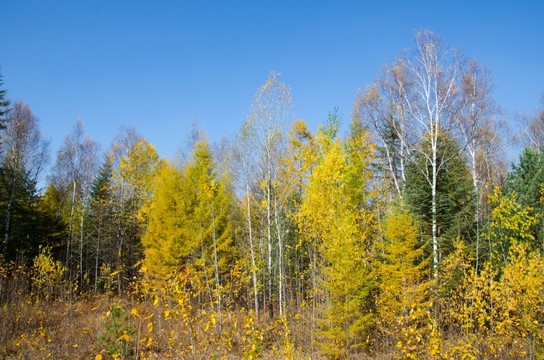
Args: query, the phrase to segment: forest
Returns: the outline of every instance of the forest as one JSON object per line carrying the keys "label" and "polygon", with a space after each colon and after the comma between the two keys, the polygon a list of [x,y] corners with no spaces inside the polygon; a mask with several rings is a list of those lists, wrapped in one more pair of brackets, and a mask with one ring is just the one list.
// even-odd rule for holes
{"label": "forest", "polygon": [[[294,102],[291,90],[278,73],[270,73],[251,101],[247,117],[232,125],[235,135],[213,144],[201,129],[187,126],[186,151],[169,161],[133,128],[122,129],[104,154],[78,118],[59,149],[53,153],[40,132],[38,118],[29,105],[9,98],[9,84],[0,81],[0,306],[0,358],[7,359],[441,359],[544,359],[544,110],[514,120],[504,115],[493,97],[491,70],[449,45],[435,33],[427,30],[416,33],[412,46],[378,72],[373,82],[357,93],[349,121],[333,109],[314,133],[302,119],[293,120]],[[515,141],[522,150],[513,165],[507,161],[507,149]]]}

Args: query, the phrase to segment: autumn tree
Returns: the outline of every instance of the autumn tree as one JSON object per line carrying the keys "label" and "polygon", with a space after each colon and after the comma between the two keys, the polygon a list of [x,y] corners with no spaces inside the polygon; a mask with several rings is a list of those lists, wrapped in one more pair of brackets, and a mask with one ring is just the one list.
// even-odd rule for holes
{"label": "autumn tree", "polygon": [[[384,156],[385,169],[393,180],[394,186],[399,197],[403,196],[403,186],[407,184],[406,173],[408,164],[424,164],[420,161],[413,162],[415,158],[424,158],[427,165],[419,170],[430,186],[431,205],[430,210],[431,233],[434,275],[438,275],[439,251],[438,206],[438,179],[442,170],[453,157],[443,157],[444,153],[456,156],[442,147],[449,146],[452,142],[441,142],[440,137],[444,134],[452,134],[455,129],[461,129],[463,143],[459,146],[459,150],[465,149],[465,143],[476,140],[477,131],[489,112],[489,91],[487,79],[475,77],[481,73],[476,63],[467,68],[465,59],[454,49],[445,43],[434,33],[425,29],[415,35],[415,49],[407,52],[390,66],[385,68],[377,81],[359,96],[354,108],[354,115],[370,127],[380,143]],[[467,126],[458,126],[462,117]],[[466,109],[467,116],[461,117],[462,109]],[[430,146],[419,146],[424,141]]]}
{"label": "autumn tree", "polygon": [[153,146],[130,130],[118,141],[114,143],[112,151],[108,155],[112,165],[111,197],[110,204],[114,217],[114,236],[112,241],[115,258],[115,268],[119,294],[123,285],[123,278],[136,274],[133,265],[143,258],[143,248],[141,238],[145,231],[148,223],[147,210],[152,197],[153,180],[162,166],[162,162]]}
{"label": "autumn tree", "polygon": [[541,110],[534,114],[526,114],[520,116],[521,120],[522,130],[521,139],[523,144],[527,147],[531,147],[536,150],[540,152],[544,147],[544,94],[543,92],[541,103]]}
{"label": "autumn tree", "polygon": [[285,243],[286,247],[285,255],[286,273],[286,278],[289,282],[288,287],[294,290],[290,297],[298,304],[302,303],[306,296],[310,296],[312,307],[312,324],[315,317],[315,295],[317,272],[315,260],[317,255],[315,244],[300,236],[296,222],[296,217],[300,210],[305,189],[315,153],[315,138],[303,120],[299,119],[292,123],[288,135],[286,152],[282,160],[283,165],[280,180],[286,193],[286,226],[288,230]]}
{"label": "autumn tree", "polygon": [[323,351],[333,357],[345,357],[354,349],[364,348],[366,335],[372,320],[369,304],[369,296],[374,285],[371,279],[371,260],[370,245],[374,228],[373,212],[368,208],[370,197],[368,182],[372,175],[369,166],[373,148],[366,143],[367,133],[353,134],[345,143],[337,138],[338,118],[333,116],[327,125],[322,127],[316,137],[317,154],[313,164],[297,219],[302,236],[307,237],[309,241],[316,241],[322,261],[321,271],[323,276],[321,285],[328,303],[320,327],[320,345]]}
{"label": "autumn tree", "polygon": [[532,235],[537,243],[533,246],[541,248],[544,252],[544,229],[543,224],[544,200],[544,154],[540,151],[531,147],[526,147],[523,151],[519,158],[519,164],[512,164],[512,170],[508,175],[504,187],[505,194],[515,195],[516,201],[525,208],[530,208],[538,218],[532,230]]}
{"label": "autumn tree", "polygon": [[256,167],[257,165],[253,156],[252,147],[252,141],[254,137],[253,131],[254,129],[250,122],[245,122],[242,126],[237,137],[237,145],[234,149],[234,158],[236,162],[234,171],[238,173],[238,177],[242,179],[239,186],[241,191],[244,195],[241,203],[242,213],[245,219],[247,231],[247,238],[251,268],[253,291],[253,304],[256,317],[259,320],[259,288],[258,275],[259,271],[258,266],[260,254],[258,251],[258,246],[254,219],[256,214],[256,199],[255,194],[256,192],[254,188],[256,183]]}
{"label": "autumn tree", "polygon": [[524,206],[516,201],[518,197],[517,193],[504,194],[501,188],[497,186],[490,197],[490,201],[492,205],[492,220],[489,231],[485,235],[489,245],[489,258],[492,259],[494,266],[502,267],[508,265],[508,256],[512,245],[517,242],[528,244],[534,244],[535,238],[532,230],[537,221],[532,208]]}
{"label": "autumn tree", "polygon": [[[274,274],[274,261],[278,261],[278,288],[280,315],[282,314],[283,301],[282,297],[284,272],[283,258],[285,230],[280,222],[280,218],[284,201],[282,190],[279,186],[280,164],[279,160],[282,156],[284,139],[282,130],[292,111],[292,97],[289,89],[281,80],[279,74],[271,73],[266,82],[255,94],[246,123],[253,137],[253,145],[255,160],[258,167],[262,207],[262,212],[264,220],[264,226],[262,230],[267,243],[267,282],[269,317],[272,318],[274,313]],[[276,241],[278,251],[277,256],[273,255]]]}
{"label": "autumn tree", "polygon": [[145,263],[154,275],[163,278],[170,276],[182,267],[187,268],[198,277],[192,277],[202,288],[197,290],[208,294],[213,300],[220,326],[222,322],[223,296],[222,289],[225,283],[225,277],[234,263],[236,255],[233,244],[233,228],[229,216],[234,209],[231,191],[228,179],[217,175],[214,161],[206,139],[200,139],[195,143],[190,161],[181,169],[172,164],[166,164],[159,172],[153,185],[153,197],[147,210],[143,208],[149,219],[149,225],[143,239],[146,258]]}
{"label": "autumn tree", "polygon": [[398,206],[392,205],[385,219],[383,237],[376,245],[379,252],[379,260],[377,264],[378,293],[376,301],[378,325],[383,334],[383,346],[385,351],[390,351],[392,346],[398,347],[400,342],[401,351],[406,352],[410,349],[417,350],[418,345],[422,345],[427,333],[427,313],[430,307],[430,299],[427,293],[429,289],[428,275],[429,271],[428,264],[430,258],[424,255],[424,246],[419,239],[420,233],[416,220],[409,212],[406,206]]}
{"label": "autumn tree", "polygon": [[91,185],[97,166],[96,156],[97,150],[97,144],[89,135],[85,134],[82,120],[78,117],[72,131],[67,135],[63,146],[59,149],[51,181],[57,189],[65,193],[65,201],[68,220],[68,237],[66,241],[66,260],[65,265],[68,270],[71,270],[71,262],[76,230],[75,224],[76,218],[79,214],[79,268],[80,282],[83,282],[83,260],[84,254],[83,250],[84,240],[84,221],[90,198],[89,193]]}
{"label": "autumn tree", "polygon": [[408,69],[401,58],[389,66],[385,66],[373,84],[366,89],[359,92],[352,113],[353,118],[366,125],[374,136],[377,145],[377,154],[381,164],[380,168],[387,178],[392,179],[396,196],[402,199],[404,195],[404,187],[406,180],[406,168],[409,161],[413,143],[417,140],[415,134],[415,125],[409,115],[409,107],[404,99],[406,89],[413,85]]}

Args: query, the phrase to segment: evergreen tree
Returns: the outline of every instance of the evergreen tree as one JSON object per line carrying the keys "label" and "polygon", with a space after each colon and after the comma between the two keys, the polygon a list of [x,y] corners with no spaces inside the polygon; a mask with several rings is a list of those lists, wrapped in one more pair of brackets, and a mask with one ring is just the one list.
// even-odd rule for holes
{"label": "evergreen tree", "polygon": [[[0,88],[0,131],[5,129],[6,127],[6,120],[5,116],[8,110],[8,107],[10,103],[8,99],[7,98],[7,91],[6,89],[2,89]],[[1,72],[0,75],[0,87],[4,84],[3,83]]]}
{"label": "evergreen tree", "polygon": [[[444,258],[453,248],[453,240],[458,237],[468,239],[472,237],[471,228],[474,217],[473,216],[472,185],[469,172],[464,157],[460,155],[458,147],[453,139],[443,132],[439,139],[440,156],[442,165],[438,174],[436,186],[436,223],[437,227],[439,258]],[[412,162],[408,164],[406,179],[406,204],[420,220],[424,235],[431,236],[432,230],[432,204],[431,185],[426,174],[430,171],[431,164],[428,158],[424,156],[425,150],[416,154]],[[426,140],[419,145],[424,147],[431,146]]]}
{"label": "evergreen tree", "polygon": [[531,147],[526,147],[520,156],[518,165],[514,164],[511,171],[508,176],[504,186],[504,194],[514,194],[515,192],[518,203],[534,212],[537,217],[537,221],[531,230],[533,236],[538,245],[532,244],[544,249],[544,229],[543,225],[544,203],[544,153]]}
{"label": "evergreen tree", "polygon": [[112,224],[115,222],[112,204],[112,180],[113,172],[110,158],[106,157],[101,166],[98,173],[94,179],[91,187],[90,196],[89,219],[89,233],[91,240],[91,252],[94,252],[94,290],[97,291],[98,281],[100,275],[99,271],[103,264],[114,263],[112,240],[114,236]]}
{"label": "evergreen tree", "polygon": [[17,215],[21,216],[27,210],[32,209],[33,200],[36,193],[36,185],[37,179],[47,159],[47,144],[42,140],[37,118],[32,112],[29,106],[19,100],[10,112],[9,124],[0,135],[0,167],[1,201],[3,216],[3,237],[2,254],[4,260],[15,254],[18,248],[24,248],[25,236],[17,236],[10,245],[12,236],[17,235],[18,220],[27,221],[32,217],[30,216],[17,219]]}

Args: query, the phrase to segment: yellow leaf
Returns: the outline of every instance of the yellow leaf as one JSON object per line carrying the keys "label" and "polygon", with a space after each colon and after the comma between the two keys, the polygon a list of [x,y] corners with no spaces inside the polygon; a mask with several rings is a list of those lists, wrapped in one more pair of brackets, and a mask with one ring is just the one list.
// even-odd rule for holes
{"label": "yellow leaf", "polygon": [[95,356],[95,360],[102,360],[102,356],[103,355],[99,354]]}

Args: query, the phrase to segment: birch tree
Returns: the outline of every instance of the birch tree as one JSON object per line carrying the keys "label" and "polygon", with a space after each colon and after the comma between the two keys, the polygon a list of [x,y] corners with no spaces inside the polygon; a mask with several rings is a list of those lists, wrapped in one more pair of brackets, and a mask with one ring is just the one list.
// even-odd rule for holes
{"label": "birch tree", "polygon": [[280,159],[282,155],[284,139],[283,134],[283,128],[292,111],[292,97],[289,89],[281,80],[279,74],[271,73],[266,82],[256,93],[250,108],[250,112],[247,122],[255,137],[255,148],[257,159],[259,175],[261,180],[262,204],[265,226],[264,230],[267,246],[267,270],[269,313],[270,318],[274,317],[273,304],[273,250],[274,240],[277,240],[278,248],[278,267],[280,316],[283,311],[282,305],[283,283],[283,235],[283,230],[279,219],[281,211],[282,202],[279,198],[280,192],[278,181],[280,170]]}
{"label": "birch tree", "polygon": [[385,167],[384,171],[392,180],[397,196],[402,200],[404,186],[406,179],[406,167],[413,145],[417,141],[414,137],[414,125],[408,115],[407,103],[403,99],[406,88],[412,87],[412,82],[406,67],[400,58],[391,66],[385,66],[375,82],[357,96],[352,115],[357,120],[368,126],[379,145],[378,149],[381,153]]}
{"label": "birch tree", "polygon": [[254,307],[256,318],[259,319],[259,308],[258,289],[259,287],[257,277],[258,270],[257,265],[257,246],[254,231],[254,221],[253,223],[255,198],[253,189],[256,179],[255,173],[256,167],[256,163],[252,153],[253,128],[250,122],[245,122],[240,130],[237,140],[237,146],[235,150],[235,155],[237,170],[242,178],[241,191],[244,195],[241,206],[243,207],[242,212],[245,218],[247,225],[247,234],[250,254]]}
{"label": "birch tree", "polygon": [[68,217],[68,235],[66,243],[66,258],[65,262],[66,268],[70,270],[70,264],[72,256],[75,228],[74,222],[78,211],[80,218],[80,239],[79,272],[82,277],[84,218],[86,209],[90,199],[89,194],[91,183],[97,168],[96,151],[97,153],[97,144],[89,135],[85,134],[81,118],[78,118],[72,131],[67,135],[63,146],[59,149],[51,180],[56,188],[66,193],[69,216]]}
{"label": "birch tree", "polygon": [[432,254],[433,262],[433,274],[436,278],[439,259],[437,192],[438,188],[438,177],[444,166],[451,160],[451,156],[458,156],[440,146],[448,146],[451,142],[441,142],[440,138],[443,133],[450,133],[458,120],[459,110],[458,99],[459,93],[458,86],[465,61],[453,48],[444,44],[438,36],[429,30],[425,30],[416,34],[415,39],[416,47],[412,53],[408,53],[399,60],[399,64],[404,70],[408,79],[401,88],[402,99],[406,112],[414,126],[421,142],[411,150],[425,159],[424,166],[420,169],[431,189]]}
{"label": "birch tree", "polygon": [[476,60],[472,59],[463,71],[460,84],[461,108],[456,125],[455,132],[464,146],[464,151],[467,156],[473,188],[473,195],[475,203],[474,217],[476,242],[476,270],[478,267],[480,242],[481,208],[484,194],[483,188],[490,178],[485,170],[485,164],[489,162],[493,155],[493,151],[488,151],[495,141],[497,142],[495,117],[498,111],[491,94],[492,88],[489,71],[481,67]]}

